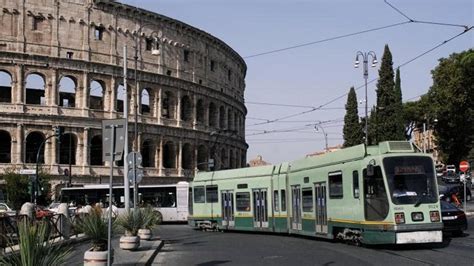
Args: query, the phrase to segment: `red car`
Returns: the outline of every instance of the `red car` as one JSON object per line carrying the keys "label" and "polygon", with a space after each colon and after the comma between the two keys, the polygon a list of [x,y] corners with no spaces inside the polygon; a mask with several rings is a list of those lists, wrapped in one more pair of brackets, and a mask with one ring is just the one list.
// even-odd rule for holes
{"label": "red car", "polygon": [[42,206],[36,206],[35,210],[36,218],[37,219],[41,219],[45,217],[50,217],[54,215],[55,214],[51,211]]}

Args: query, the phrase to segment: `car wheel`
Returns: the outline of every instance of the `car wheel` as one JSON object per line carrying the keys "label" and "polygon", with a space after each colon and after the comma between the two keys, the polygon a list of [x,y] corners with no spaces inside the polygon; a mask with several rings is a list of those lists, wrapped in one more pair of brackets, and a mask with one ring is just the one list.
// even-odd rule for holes
{"label": "car wheel", "polygon": [[458,237],[463,235],[463,231],[461,230],[457,230],[459,231],[454,231],[453,234],[454,236]]}

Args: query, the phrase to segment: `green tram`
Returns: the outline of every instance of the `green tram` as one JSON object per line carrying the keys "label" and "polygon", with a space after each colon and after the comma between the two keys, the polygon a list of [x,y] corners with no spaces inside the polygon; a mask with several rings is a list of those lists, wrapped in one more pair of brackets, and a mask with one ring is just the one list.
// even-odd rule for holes
{"label": "green tram", "polygon": [[191,227],[227,230],[244,230],[296,234],[368,244],[387,244],[432,243],[442,242],[442,225],[434,162],[428,154],[416,153],[409,142],[389,141],[373,146],[360,145],[317,156],[277,165],[198,173],[195,177],[189,191],[190,203],[188,223]]}

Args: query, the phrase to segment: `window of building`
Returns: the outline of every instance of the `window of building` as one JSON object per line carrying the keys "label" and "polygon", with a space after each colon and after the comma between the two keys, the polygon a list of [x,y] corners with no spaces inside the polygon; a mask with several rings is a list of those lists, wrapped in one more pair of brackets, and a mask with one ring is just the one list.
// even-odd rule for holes
{"label": "window of building", "polygon": [[281,193],[281,211],[285,212],[286,210],[286,190],[283,190],[282,188]]}
{"label": "window of building", "polygon": [[66,58],[71,59],[73,58],[73,52],[66,52]]}
{"label": "window of building", "polygon": [[250,193],[248,192],[237,192],[236,195],[236,210],[239,211],[250,211]]}
{"label": "window of building", "polygon": [[329,173],[329,178],[328,176],[329,182],[329,194],[330,198],[343,198],[343,188],[342,173],[343,172],[339,171],[337,172]]}
{"label": "window of building", "polygon": [[229,69],[228,68],[227,75],[228,81],[231,81],[232,73],[233,72]]}
{"label": "window of building", "polygon": [[211,60],[210,63],[210,69],[211,71],[215,71],[216,67],[216,62],[213,60]]}
{"label": "window of building", "polygon": [[210,186],[206,186],[206,202],[209,203],[213,203],[218,202],[218,187],[214,185]]}
{"label": "window of building", "polygon": [[184,62],[189,62],[189,58],[190,52],[189,50],[184,50]]}
{"label": "window of building", "polygon": [[94,36],[96,40],[103,40],[103,36],[104,28],[102,27],[96,26],[94,32]]}
{"label": "window of building", "polygon": [[205,191],[203,186],[197,186],[199,187],[194,187],[194,202],[197,203],[204,203],[205,201]]}
{"label": "window of building", "polygon": [[44,19],[42,17],[38,16],[33,16],[32,25],[32,30],[37,31],[37,30],[41,30],[41,24],[43,23]]}
{"label": "window of building", "polygon": [[171,76],[172,72],[171,70],[167,70],[166,74],[169,76]]}
{"label": "window of building", "polygon": [[312,188],[304,188],[302,191],[302,202],[303,212],[313,212],[313,197]]}
{"label": "window of building", "polygon": [[279,195],[278,190],[274,190],[274,210],[277,212],[279,212]]}
{"label": "window of building", "polygon": [[353,171],[353,194],[354,198],[359,198],[360,193],[359,188],[359,176],[358,171]]}

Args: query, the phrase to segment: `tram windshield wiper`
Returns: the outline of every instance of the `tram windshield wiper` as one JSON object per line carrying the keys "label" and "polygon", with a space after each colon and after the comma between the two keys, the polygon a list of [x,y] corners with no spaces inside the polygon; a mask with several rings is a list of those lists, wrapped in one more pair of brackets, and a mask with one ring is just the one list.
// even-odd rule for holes
{"label": "tram windshield wiper", "polygon": [[414,207],[418,207],[422,202],[424,198],[425,198],[427,194],[426,193],[422,193],[417,199],[417,201],[415,203]]}

